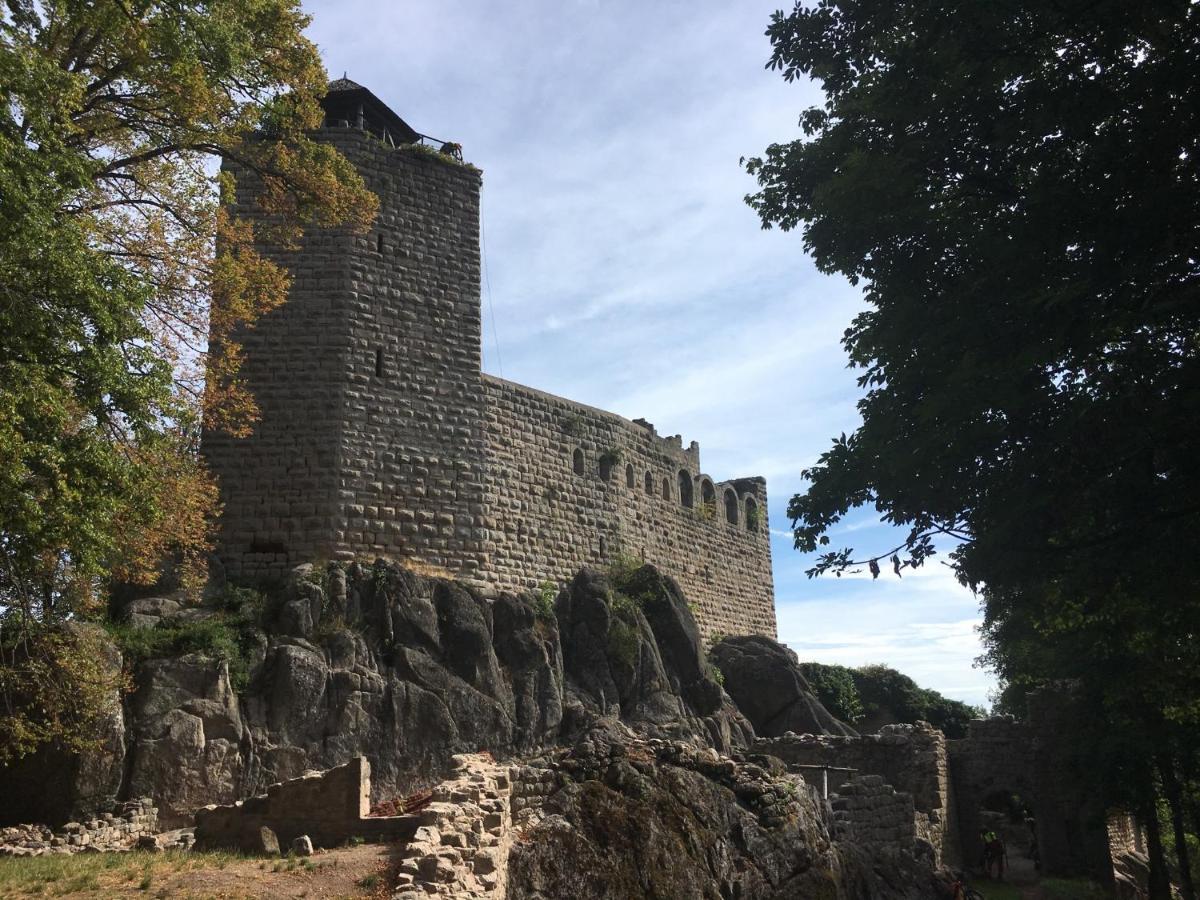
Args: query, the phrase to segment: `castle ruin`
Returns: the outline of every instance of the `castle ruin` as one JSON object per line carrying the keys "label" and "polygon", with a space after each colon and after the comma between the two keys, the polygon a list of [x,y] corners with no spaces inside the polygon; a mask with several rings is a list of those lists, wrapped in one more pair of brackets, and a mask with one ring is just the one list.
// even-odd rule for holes
{"label": "castle ruin", "polygon": [[[293,274],[289,301],[238,336],[244,347],[243,378],[262,411],[252,437],[205,433],[202,451],[220,483],[224,513],[217,551],[231,577],[245,581],[280,576],[302,561],[392,558],[455,577],[485,592],[524,591],[624,556],[652,563],[679,581],[705,634],[776,633],[765,479],[757,476],[717,482],[702,472],[698,444],[659,435],[653,427],[481,372],[480,171],[454,158],[450,144],[440,153],[368,90],[346,78],[331,83],[318,140],[331,144],[353,162],[381,204],[370,234],[334,229],[309,233],[296,249],[261,248]],[[252,175],[237,169],[236,215],[259,217]]]}

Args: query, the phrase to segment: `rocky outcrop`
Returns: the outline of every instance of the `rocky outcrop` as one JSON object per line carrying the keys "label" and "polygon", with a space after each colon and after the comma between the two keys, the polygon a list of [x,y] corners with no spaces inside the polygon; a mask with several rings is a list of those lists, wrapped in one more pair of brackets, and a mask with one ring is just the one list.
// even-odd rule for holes
{"label": "rocky outcrop", "polygon": [[[229,663],[201,652],[144,660],[133,672],[136,685],[114,727],[116,771],[102,792],[110,796],[154,796],[164,828],[188,825],[196,808],[256,795],[269,785],[366,755],[370,760],[376,797],[394,797],[437,782],[454,754],[488,750],[501,759],[572,740],[600,716],[614,716],[643,733],[729,750],[753,741],[754,731],[709,675],[696,623],[677,587],[648,566],[633,577],[622,594],[600,573],[584,571],[561,591],[551,611],[519,596],[482,597],[456,582],[424,577],[382,560],[372,566],[299,566],[261,611],[231,604],[231,594],[200,607],[182,607],[174,600],[139,598],[125,608],[129,627],[169,629],[183,622],[236,621],[244,671],[231,678]],[[30,796],[52,781],[67,797],[59,808],[76,813],[85,779],[64,779],[61,765],[28,772]],[[23,819],[54,822],[55,812],[25,809]],[[0,791],[7,791],[10,773],[0,772]]]}
{"label": "rocky outcrop", "polygon": [[514,801],[516,823],[526,828],[509,855],[507,898],[511,900],[547,900],[560,897],[617,898],[641,897],[702,898],[732,897],[926,900],[940,895],[930,865],[905,851],[880,854],[838,840],[830,810],[800,777],[768,768],[770,760],[725,759],[712,750],[660,739],[633,738],[618,723],[608,722],[592,731],[570,749],[518,769],[514,795],[531,793],[525,785],[538,785],[539,802]]}
{"label": "rocky outcrop", "polygon": [[713,660],[723,673],[725,689],[760,737],[775,737],[787,732],[854,736],[858,733],[832,716],[815,696],[801,671],[795,653],[772,639],[758,635],[725,637],[711,648]]}

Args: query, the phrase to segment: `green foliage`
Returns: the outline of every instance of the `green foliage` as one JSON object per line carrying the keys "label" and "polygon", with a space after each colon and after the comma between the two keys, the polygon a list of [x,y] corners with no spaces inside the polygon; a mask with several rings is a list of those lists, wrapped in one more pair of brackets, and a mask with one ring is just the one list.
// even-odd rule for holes
{"label": "green foliage", "polygon": [[128,682],[115,661],[110,661],[103,634],[95,625],[46,625],[36,621],[19,623],[10,614],[0,630],[0,767],[52,743],[72,753],[97,748],[100,722],[119,707],[120,694],[128,688]]}
{"label": "green foliage", "polygon": [[760,529],[761,523],[761,514],[757,506],[751,506],[745,509],[745,526],[748,531],[756,532]]}
{"label": "green foliage", "polygon": [[561,424],[563,433],[572,437],[578,437],[582,435],[584,431],[584,421],[581,415],[573,412],[562,417]]}
{"label": "green foliage", "polygon": [[709,663],[707,673],[709,678],[718,684],[723,686],[725,683],[725,678],[721,669],[715,663]]}
{"label": "green foliage", "polygon": [[631,623],[620,616],[614,616],[610,622],[607,643],[608,656],[625,667],[632,669],[637,662],[640,643],[637,625]]}
{"label": "green foliage", "polygon": [[893,669],[880,665],[872,665],[850,670],[861,702],[864,718],[869,719],[882,715],[894,717],[896,721],[910,723],[920,720],[927,721],[951,738],[961,738],[966,736],[968,721],[983,716],[983,710],[958,701],[946,698],[936,691],[919,687],[912,679]]}
{"label": "green foliage", "polygon": [[165,620],[152,628],[136,628],[128,625],[110,623],[106,626],[131,668],[148,659],[171,658],[193,653],[225,661],[228,665],[231,683],[236,691],[241,692],[248,686],[251,653],[257,647],[260,634],[261,598],[249,591],[251,602],[200,619]]}
{"label": "green foliage", "polygon": [[416,143],[412,144],[399,144],[394,148],[398,152],[409,153],[447,165],[463,168],[473,171],[479,171],[479,169],[471,163],[458,159],[447,153],[443,153],[439,149],[423,144]]}
{"label": "green foliage", "polygon": [[861,719],[864,711],[852,670],[844,666],[823,664],[814,662],[805,662],[800,664],[801,671],[809,685],[822,704],[833,716],[841,721],[852,725]]}
{"label": "green foliage", "polygon": [[[789,81],[809,74],[820,81],[825,103],[802,113],[803,139],[773,146],[747,164],[760,189],[749,200],[766,226],[803,227],[805,246],[820,268],[862,285],[867,309],[852,322],[843,339],[852,365],[860,370],[859,426],[839,439],[804,473],[808,488],[789,503],[797,549],[818,555],[808,574],[890,564],[896,574],[927,561],[944,542],[958,578],[984,596],[986,660],[1018,695],[1039,684],[1071,682],[1084,713],[1070,738],[1099,798],[1147,814],[1171,770],[1197,771],[1200,730],[1200,520],[1200,274],[1193,249],[1200,244],[1200,181],[1194,176],[1200,117],[1177,115],[1200,104],[1200,8],[1189,4],[1093,3],[934,5],[905,0],[827,1],[775,14],[768,31],[774,49],[770,64]],[[892,548],[829,548],[832,533],[848,511],[862,505],[903,529]]]}
{"label": "green foliage", "polygon": [[[378,205],[350,164],[331,147],[311,141],[326,80],[315,47],[301,35],[307,19],[293,0],[227,4],[196,0],[126,4],[101,0],[84,4],[11,3],[0,22],[0,286],[0,605],[49,622],[94,612],[96,586],[108,578],[147,583],[165,556],[178,555],[193,584],[200,577],[217,503],[216,489],[197,454],[199,426],[245,434],[256,410],[239,378],[236,331],[286,299],[288,273],[257,250],[264,239],[290,241],[311,224],[366,228]],[[219,202],[219,192],[233,190],[232,174],[215,175],[215,157],[233,159],[261,176],[264,227],[236,219]]]}
{"label": "green foliage", "polygon": [[544,621],[553,621],[555,617],[554,605],[558,592],[558,587],[554,582],[547,580],[540,583],[538,590],[534,597],[535,616]]}
{"label": "green foliage", "polygon": [[630,555],[622,553],[617,553],[610,558],[605,570],[606,577],[615,589],[619,590],[628,591],[634,581],[634,576],[645,565],[642,561]]}

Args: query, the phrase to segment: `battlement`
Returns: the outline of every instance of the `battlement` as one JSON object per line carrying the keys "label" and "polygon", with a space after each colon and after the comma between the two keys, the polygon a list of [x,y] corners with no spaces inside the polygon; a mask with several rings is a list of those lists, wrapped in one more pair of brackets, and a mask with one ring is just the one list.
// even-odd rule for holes
{"label": "battlement", "polygon": [[[480,172],[455,158],[456,144],[434,149],[360,84],[342,82],[326,101],[327,125],[315,134],[351,159],[381,204],[372,232],[359,236],[337,229],[308,234],[298,250],[269,250],[294,276],[289,301],[243,334],[245,381],[259,402],[263,417],[247,440],[206,433],[202,448],[220,485],[224,508],[218,553],[235,580],[280,576],[299,561],[379,556],[416,561],[489,591],[524,590],[624,556],[649,561],[676,578],[695,605],[704,633],[776,633],[764,478],[714,479],[701,470],[699,443],[660,435],[652,425],[481,373],[479,206]],[[239,172],[238,215],[258,217],[250,173]]]}

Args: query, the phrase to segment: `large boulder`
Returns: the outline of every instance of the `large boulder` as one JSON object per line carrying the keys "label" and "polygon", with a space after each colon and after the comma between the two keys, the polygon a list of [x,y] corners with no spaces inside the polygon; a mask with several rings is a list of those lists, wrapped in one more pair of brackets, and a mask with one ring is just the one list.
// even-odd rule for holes
{"label": "large boulder", "polygon": [[522,778],[553,786],[536,816],[516,822],[524,831],[509,856],[506,897],[515,900],[568,897],[620,900],[632,897],[709,898],[826,898],[830,900],[921,900],[941,896],[929,863],[901,853],[875,859],[837,840],[832,812],[798,776],[770,773],[766,769],[677,742],[639,740],[613,722],[603,722],[580,739],[564,759],[543,762],[522,772]]}
{"label": "large boulder", "polygon": [[242,795],[245,773],[252,750],[237,696],[231,685],[227,662],[195,653],[176,658],[145,661],[136,671],[138,686],[129,704],[132,741],[130,765],[122,796],[153,796],[159,808],[159,823],[167,829],[189,825],[196,809],[209,803],[231,802]]}
{"label": "large boulder", "polygon": [[761,635],[725,637],[712,648],[711,656],[724,675],[724,688],[753,725],[758,737],[775,737],[787,732],[838,735],[857,735],[854,730],[831,715],[816,697],[800,670],[796,654],[780,643]]}
{"label": "large boulder", "polygon": [[677,585],[646,565],[616,586],[601,573],[583,569],[561,594],[554,606],[562,641],[569,708],[564,730],[568,738],[600,716],[615,716],[645,734],[699,741],[726,752],[753,741],[754,729],[722,691],[705,659],[699,630]]}

